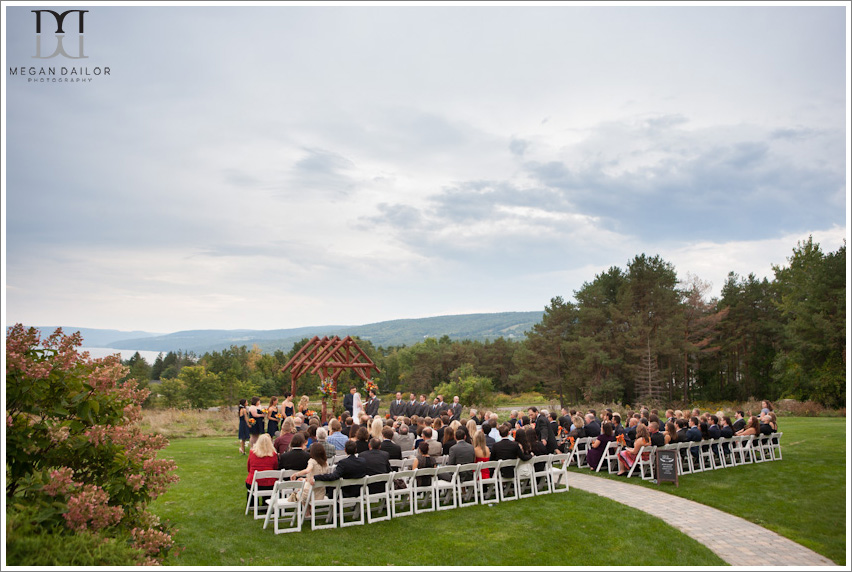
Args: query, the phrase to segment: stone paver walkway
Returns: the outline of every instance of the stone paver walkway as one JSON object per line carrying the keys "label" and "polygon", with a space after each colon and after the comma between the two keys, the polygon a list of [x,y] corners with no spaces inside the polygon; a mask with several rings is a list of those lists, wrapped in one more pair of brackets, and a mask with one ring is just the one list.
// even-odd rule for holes
{"label": "stone paver walkway", "polygon": [[741,518],[677,496],[631,484],[579,473],[569,472],[569,485],[638,509],[657,517],[709,548],[722,559],[734,566],[837,566],[831,560],[776,533]]}

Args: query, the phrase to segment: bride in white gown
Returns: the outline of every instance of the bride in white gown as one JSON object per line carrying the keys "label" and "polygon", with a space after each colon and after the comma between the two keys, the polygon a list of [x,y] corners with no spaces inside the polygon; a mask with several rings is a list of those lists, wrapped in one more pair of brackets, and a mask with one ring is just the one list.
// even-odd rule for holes
{"label": "bride in white gown", "polygon": [[356,392],[353,396],[353,417],[356,424],[360,423],[360,416],[363,410],[360,392]]}

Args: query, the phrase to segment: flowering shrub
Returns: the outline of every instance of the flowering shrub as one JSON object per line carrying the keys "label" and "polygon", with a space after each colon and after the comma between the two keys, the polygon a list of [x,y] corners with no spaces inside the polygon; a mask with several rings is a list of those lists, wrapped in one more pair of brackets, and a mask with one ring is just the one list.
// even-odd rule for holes
{"label": "flowering shrub", "polygon": [[[66,337],[59,329],[43,341],[35,328],[26,329],[19,324],[7,331],[6,424],[7,504],[9,512],[22,511],[35,515],[36,534],[59,535],[92,533],[128,548],[109,552],[129,560],[112,564],[160,563],[173,545],[168,529],[145,510],[148,503],[166,490],[177,478],[173,461],[157,458],[157,453],[169,443],[162,436],[143,433],[136,424],[141,417],[141,405],[150,392],[138,388],[134,379],[119,385],[127,370],[115,356],[95,360],[77,350],[82,341],[79,333]],[[27,565],[33,564],[25,559],[8,564]],[[27,551],[11,550],[12,554],[27,555]],[[17,533],[13,542],[24,542]]]}

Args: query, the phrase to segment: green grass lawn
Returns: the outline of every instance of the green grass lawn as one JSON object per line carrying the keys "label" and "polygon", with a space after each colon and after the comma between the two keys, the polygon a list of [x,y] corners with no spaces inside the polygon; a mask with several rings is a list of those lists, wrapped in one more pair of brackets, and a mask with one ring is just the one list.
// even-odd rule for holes
{"label": "green grass lawn", "polygon": [[246,457],[239,455],[234,438],[174,439],[164,453],[176,460],[182,480],[152,505],[153,512],[172,521],[179,530],[174,539],[186,549],[166,562],[171,565],[352,566],[410,565],[415,566],[565,566],[569,565],[618,566],[627,564],[657,566],[700,565],[722,565],[726,564],[708,549],[660,520],[628,507],[579,490],[486,506],[478,506],[405,517],[370,525],[315,531],[307,524],[301,533],[274,535],[271,525],[263,531],[261,521],[244,515],[245,495]]}
{"label": "green grass lawn", "polygon": [[[825,556],[839,565],[846,565],[846,421],[839,418],[785,418],[779,420],[779,428],[782,432],[782,461],[753,464],[682,476],[677,487],[670,483],[655,484],[633,477],[628,482],[674,494],[741,517],[776,532]],[[589,471],[572,467],[572,471]],[[604,474],[603,478],[618,478]]]}
{"label": "green grass lawn", "polygon": [[[301,533],[277,535],[262,529],[262,521],[244,515],[246,457],[239,455],[235,438],[189,438],[174,440],[162,454],[176,460],[181,481],[153,504],[153,512],[172,521],[179,530],[174,539],[186,549],[166,562],[172,565],[380,566],[384,565],[503,566],[712,566],[725,564],[714,553],[660,520],[618,503],[575,489],[567,493],[405,517],[386,522],[333,530],[311,531],[307,524]],[[749,519],[810,548],[841,565],[845,564],[845,419],[784,418],[783,460],[684,476],[678,489],[669,483],[654,485],[633,477],[629,482],[657,488]]]}

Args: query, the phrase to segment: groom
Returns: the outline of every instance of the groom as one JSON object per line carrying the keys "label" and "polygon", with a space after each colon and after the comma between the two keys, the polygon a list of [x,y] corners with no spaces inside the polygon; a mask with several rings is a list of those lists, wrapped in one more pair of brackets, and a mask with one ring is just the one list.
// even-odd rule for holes
{"label": "groom", "polygon": [[349,390],[349,394],[344,397],[343,404],[344,409],[351,415],[353,414],[353,405],[354,395],[356,392],[356,387],[352,386]]}

